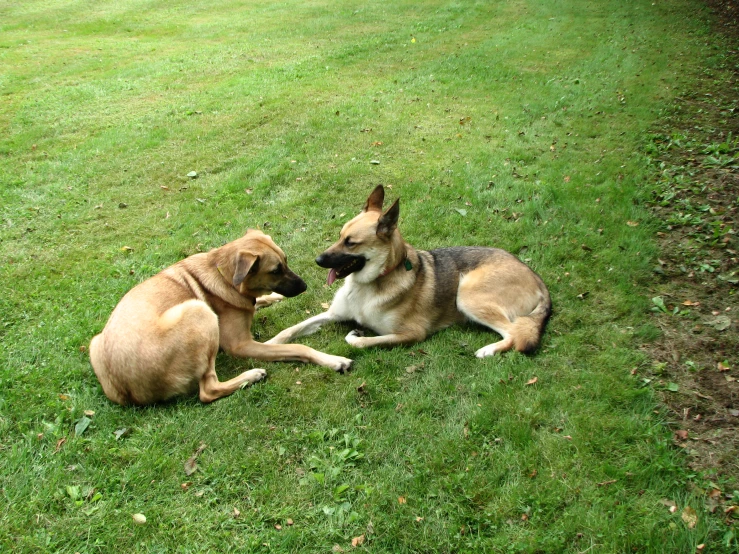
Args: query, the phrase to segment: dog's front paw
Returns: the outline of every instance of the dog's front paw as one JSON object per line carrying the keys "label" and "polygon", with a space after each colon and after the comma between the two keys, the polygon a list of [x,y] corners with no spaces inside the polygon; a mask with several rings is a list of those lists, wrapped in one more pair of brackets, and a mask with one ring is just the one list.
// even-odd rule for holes
{"label": "dog's front paw", "polygon": [[355,329],[348,334],[345,338],[346,342],[352,346],[361,347],[362,339],[364,334],[361,330]]}
{"label": "dog's front paw", "polygon": [[338,372],[342,373],[349,370],[353,364],[353,360],[339,356],[335,356],[331,355],[326,365],[332,369]]}
{"label": "dog's front paw", "polygon": [[278,293],[274,293],[257,297],[255,304],[255,309],[259,310],[263,308],[282,301],[285,297]]}
{"label": "dog's front paw", "polygon": [[240,386],[242,389],[248,386],[264,379],[267,375],[266,369],[256,368],[243,373],[244,380]]}

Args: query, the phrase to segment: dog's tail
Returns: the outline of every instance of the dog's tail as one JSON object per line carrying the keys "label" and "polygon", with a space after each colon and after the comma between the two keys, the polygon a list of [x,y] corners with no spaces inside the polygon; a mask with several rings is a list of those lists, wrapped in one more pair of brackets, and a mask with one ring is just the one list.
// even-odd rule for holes
{"label": "dog's tail", "polygon": [[514,347],[517,351],[525,353],[530,353],[537,349],[540,342],[544,329],[552,311],[552,306],[550,297],[548,292],[545,288],[541,293],[540,299],[538,304],[530,314],[516,318],[513,324],[513,329],[511,333],[514,343]]}

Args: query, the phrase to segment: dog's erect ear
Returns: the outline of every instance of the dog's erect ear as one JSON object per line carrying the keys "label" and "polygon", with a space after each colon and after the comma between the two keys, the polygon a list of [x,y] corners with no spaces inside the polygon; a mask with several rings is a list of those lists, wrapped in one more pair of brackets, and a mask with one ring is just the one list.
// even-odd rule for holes
{"label": "dog's erect ear", "polygon": [[388,236],[396,229],[399,216],[399,198],[392,205],[379,219],[376,234],[379,236]]}
{"label": "dog's erect ear", "polygon": [[384,189],[383,185],[378,185],[373,191],[368,198],[362,210],[363,212],[372,211],[381,211],[384,200]]}
{"label": "dog's erect ear", "polygon": [[251,252],[239,251],[236,255],[234,261],[234,271],[232,283],[234,287],[238,287],[246,278],[250,271],[258,267],[259,257]]}

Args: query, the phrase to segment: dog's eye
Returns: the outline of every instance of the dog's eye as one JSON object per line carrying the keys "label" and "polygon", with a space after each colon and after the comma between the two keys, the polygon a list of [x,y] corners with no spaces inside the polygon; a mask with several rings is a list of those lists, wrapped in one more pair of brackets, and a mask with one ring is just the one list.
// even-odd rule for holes
{"label": "dog's eye", "polygon": [[352,240],[348,237],[347,237],[344,242],[344,245],[347,247],[352,247],[357,245],[358,243]]}
{"label": "dog's eye", "polygon": [[282,273],[282,265],[278,266],[269,273],[276,275]]}

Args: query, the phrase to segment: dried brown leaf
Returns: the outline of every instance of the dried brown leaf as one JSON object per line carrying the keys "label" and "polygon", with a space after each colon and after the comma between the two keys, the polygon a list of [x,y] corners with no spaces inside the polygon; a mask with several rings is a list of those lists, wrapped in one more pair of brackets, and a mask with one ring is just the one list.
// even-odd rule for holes
{"label": "dried brown leaf", "polygon": [[681,517],[683,521],[684,521],[688,528],[692,529],[697,525],[698,521],[698,516],[695,510],[691,506],[686,506],[682,512]]}

